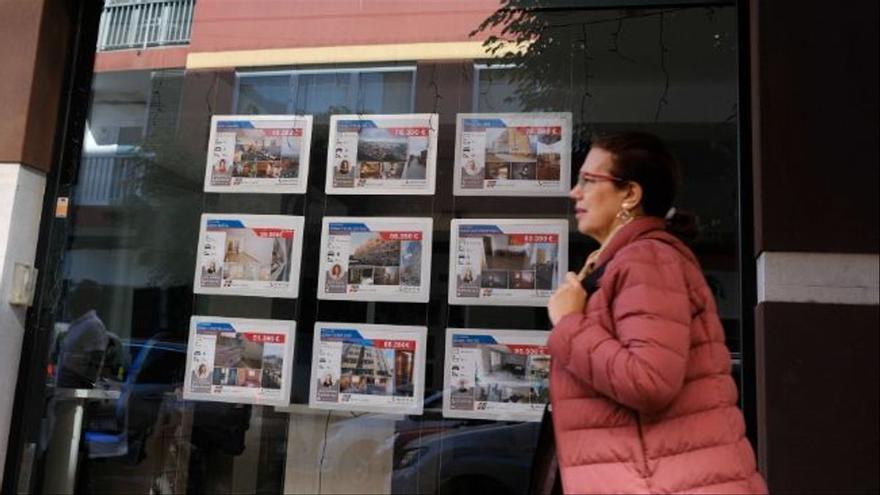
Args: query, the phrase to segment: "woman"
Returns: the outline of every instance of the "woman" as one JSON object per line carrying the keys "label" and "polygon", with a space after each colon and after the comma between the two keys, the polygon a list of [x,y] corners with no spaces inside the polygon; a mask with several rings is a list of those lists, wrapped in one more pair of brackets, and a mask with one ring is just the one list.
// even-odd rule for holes
{"label": "woman", "polygon": [[[677,164],[660,140],[650,134],[628,133],[599,139],[593,146],[581,168],[578,183],[569,194],[575,205],[578,230],[600,242],[600,249],[590,255],[580,275],[570,273],[547,305],[553,328],[548,343],[552,359],[551,398],[557,455],[564,493],[766,493],[766,485],[756,469],[755,455],[745,436],[744,420],[737,406],[737,390],[731,375],[731,363],[716,306],[694,254],[666,228],[665,216],[672,206],[677,184]],[[597,286],[588,296],[581,281],[587,276]]]}

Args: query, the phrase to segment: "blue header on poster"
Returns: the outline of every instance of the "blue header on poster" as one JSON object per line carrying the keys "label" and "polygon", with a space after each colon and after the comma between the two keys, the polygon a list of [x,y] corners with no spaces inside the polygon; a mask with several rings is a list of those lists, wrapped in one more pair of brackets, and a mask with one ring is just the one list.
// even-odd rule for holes
{"label": "blue header on poster", "polygon": [[337,123],[337,131],[358,131],[364,128],[376,128],[378,127],[374,121],[370,120],[339,120]]}
{"label": "blue header on poster", "polygon": [[196,328],[198,332],[208,331],[217,332],[235,332],[234,328],[231,324],[223,322],[198,322]]}
{"label": "blue header on poster", "polygon": [[488,128],[506,128],[506,124],[500,119],[463,119],[463,126],[465,131],[471,131],[482,130]]}
{"label": "blue header on poster", "polygon": [[217,229],[240,228],[245,228],[244,224],[240,220],[224,219],[216,219],[212,220],[208,220],[207,225],[208,229]]}
{"label": "blue header on poster", "polygon": [[217,124],[218,129],[221,128],[246,129],[251,129],[255,128],[251,121],[218,121]]}
{"label": "blue header on poster", "polygon": [[459,225],[459,235],[476,235],[499,234],[503,234],[503,231],[496,225]]}
{"label": "blue header on poster", "polygon": [[329,227],[330,234],[338,234],[356,232],[370,232],[370,229],[363,223],[330,223],[328,229]]}
{"label": "blue header on poster", "polygon": [[492,344],[498,344],[495,338],[489,335],[473,335],[455,334],[452,338],[452,345],[479,344],[485,345]]}
{"label": "blue header on poster", "polygon": [[338,341],[346,343],[357,344],[368,346],[372,346],[372,341],[368,339],[364,339],[358,330],[349,328],[322,328],[321,331],[320,337],[322,341]]}

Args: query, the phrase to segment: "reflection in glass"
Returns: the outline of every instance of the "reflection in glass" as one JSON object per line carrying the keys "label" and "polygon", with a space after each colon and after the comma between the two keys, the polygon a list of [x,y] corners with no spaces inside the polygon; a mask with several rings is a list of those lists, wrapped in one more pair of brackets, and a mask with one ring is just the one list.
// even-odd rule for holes
{"label": "reflection in glass", "polygon": [[[731,7],[660,10],[543,10],[546,46],[521,60],[436,62],[418,61],[405,65],[300,68],[251,73],[246,66],[218,72],[173,70],[98,72],[95,77],[80,166],[73,190],[70,219],[54,252],[64,263],[51,299],[56,305],[46,324],[54,337],[48,344],[47,396],[37,453],[44,466],[42,491],[60,491],[69,486],[81,492],[202,493],[360,490],[401,493],[525,493],[539,424],[446,419],[441,416],[443,339],[446,327],[544,328],[547,324],[544,308],[500,308],[449,306],[445,301],[449,250],[448,224],[452,218],[564,216],[570,206],[565,198],[453,198],[451,164],[456,113],[566,111],[574,114],[574,147],[582,156],[593,134],[623,129],[650,130],[671,144],[684,166],[685,186],[678,206],[699,213],[704,233],[695,246],[715,294],[734,352],[738,351],[739,319],[737,248],[737,133],[736,11]],[[424,415],[418,416],[310,412],[303,408],[281,412],[269,407],[183,401],[180,397],[190,316],[194,313],[252,318],[314,319],[425,325],[429,327]],[[307,215],[305,260],[316,260],[321,217],[325,215],[433,216],[436,224],[430,304],[314,301],[318,263],[303,263],[305,303],[230,296],[192,296],[199,218],[202,212]],[[425,198],[324,196],[322,184],[329,113],[407,113],[440,112],[437,195]],[[210,115],[215,114],[316,114],[311,187],[305,195],[222,195],[202,193]],[[310,334],[306,333],[296,351],[294,402],[307,397]],[[510,269],[510,279],[496,281],[521,287],[543,286],[546,276]],[[592,245],[573,235],[568,265],[577,269]],[[78,470],[71,479],[59,476],[70,463],[63,453],[78,452]],[[395,369],[407,369],[409,358],[394,356]],[[402,373],[382,377],[388,383],[405,383]],[[551,259],[536,250],[535,264]],[[74,443],[72,431],[83,432]]]}
{"label": "reflection in glass", "polygon": [[288,102],[290,98],[290,75],[281,76],[242,76],[239,80],[237,100],[237,114],[288,114]]}

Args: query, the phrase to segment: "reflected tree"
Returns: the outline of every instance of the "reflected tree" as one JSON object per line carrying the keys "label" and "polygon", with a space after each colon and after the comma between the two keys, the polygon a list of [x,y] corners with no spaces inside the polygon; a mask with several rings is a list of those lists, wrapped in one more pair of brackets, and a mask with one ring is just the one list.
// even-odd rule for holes
{"label": "reflected tree", "polygon": [[137,251],[139,264],[147,269],[148,284],[162,288],[191,284],[199,224],[198,217],[203,208],[204,153],[197,154],[193,145],[188,142],[176,124],[179,108],[175,103],[180,97],[183,74],[175,74],[174,77],[153,78],[146,136],[140,148],[141,163],[136,175],[130,179],[137,182],[137,194],[135,199],[127,201],[125,206],[127,222],[132,231],[134,247]]}
{"label": "reflected tree", "polygon": [[[506,68],[481,75],[481,90],[487,87],[486,94],[506,94],[507,107],[524,112],[571,111],[573,115],[573,156],[583,156],[594,134],[624,130],[645,130],[659,135],[669,143],[682,161],[691,183],[701,183],[701,190],[686,187],[681,196],[681,206],[699,211],[705,223],[703,241],[726,247],[735,241],[736,213],[730,209],[736,205],[737,119],[737,66],[736,13],[732,7],[683,6],[617,9],[580,7],[555,0],[502,0],[501,6],[470,33],[472,37],[484,39],[483,47],[493,58],[487,61],[490,68]],[[491,91],[493,84],[506,85],[506,91]]]}
{"label": "reflected tree", "polygon": [[[470,33],[472,37],[485,36],[484,47],[494,58],[489,61],[490,67],[502,65],[512,67],[506,74],[506,82],[514,87],[514,95],[506,100],[515,99],[523,111],[574,111],[575,145],[582,146],[596,130],[594,97],[595,77],[618,80],[639,79],[639,84],[648,84],[655,97],[653,107],[644,107],[639,123],[660,122],[668,105],[671,86],[669,24],[677,12],[705,13],[704,27],[708,32],[714,29],[714,9],[686,7],[630,9],[574,9],[557,1],[545,0],[503,0],[502,6]],[[736,48],[729,33],[718,32],[705,39],[702,50]]]}

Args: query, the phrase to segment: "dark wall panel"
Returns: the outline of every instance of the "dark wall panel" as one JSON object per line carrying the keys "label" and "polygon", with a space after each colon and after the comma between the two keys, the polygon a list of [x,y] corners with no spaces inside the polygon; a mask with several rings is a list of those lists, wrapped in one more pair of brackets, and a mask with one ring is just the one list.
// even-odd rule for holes
{"label": "dark wall panel", "polygon": [[3,76],[0,80],[0,101],[4,102],[0,123],[0,162],[21,163],[47,172],[51,165],[56,126],[69,47],[67,42],[75,19],[76,3],[68,0],[0,0],[0,46],[4,47],[0,55]]}
{"label": "dark wall panel", "polygon": [[759,443],[760,462],[772,493],[876,493],[880,491],[878,427],[878,383],[878,359],[880,338],[880,306],[831,305],[786,303],[762,303],[757,308],[756,319]]}
{"label": "dark wall panel", "polygon": [[755,174],[756,251],[878,252],[878,134],[878,123],[878,1],[860,0],[841,5],[793,0],[750,0],[750,10],[753,116],[753,163]]}
{"label": "dark wall panel", "polygon": [[0,62],[3,68],[3,76],[0,80],[0,100],[5,102],[0,123],[0,162],[22,162],[26,127],[33,81],[34,61],[37,50],[39,27],[44,2],[35,0],[2,0],[0,4],[0,44],[6,48],[0,52]]}

